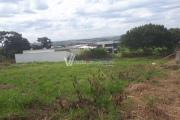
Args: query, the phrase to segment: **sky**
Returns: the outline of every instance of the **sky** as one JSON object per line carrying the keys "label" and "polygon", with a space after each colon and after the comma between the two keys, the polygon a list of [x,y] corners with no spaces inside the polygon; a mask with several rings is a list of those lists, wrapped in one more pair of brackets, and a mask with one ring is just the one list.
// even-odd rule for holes
{"label": "sky", "polygon": [[36,42],[37,38],[44,37],[48,37],[52,41],[56,41],[74,39],[95,38],[99,37],[112,36],[119,36],[126,33],[128,29],[129,30],[135,27],[142,25],[151,23],[154,24],[159,24],[163,25],[167,28],[180,28],[180,0],[0,0],[0,31],[14,31],[22,34],[23,37],[28,39],[30,43],[31,42]]}

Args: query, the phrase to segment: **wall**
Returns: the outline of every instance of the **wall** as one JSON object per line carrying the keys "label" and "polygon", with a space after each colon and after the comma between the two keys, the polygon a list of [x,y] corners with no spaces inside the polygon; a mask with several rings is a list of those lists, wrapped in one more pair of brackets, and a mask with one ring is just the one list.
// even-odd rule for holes
{"label": "wall", "polygon": [[23,51],[23,54],[26,54],[29,53],[27,54],[32,53],[38,53],[51,52],[55,52],[55,50],[53,49],[41,49],[39,50],[27,50]]}
{"label": "wall", "polygon": [[57,62],[64,61],[65,56],[66,58],[72,53],[65,51],[59,51],[57,52],[50,52],[42,53],[38,53],[34,54],[36,53],[21,54],[15,54],[16,63],[20,63],[31,62],[47,62],[45,61],[53,62]]}

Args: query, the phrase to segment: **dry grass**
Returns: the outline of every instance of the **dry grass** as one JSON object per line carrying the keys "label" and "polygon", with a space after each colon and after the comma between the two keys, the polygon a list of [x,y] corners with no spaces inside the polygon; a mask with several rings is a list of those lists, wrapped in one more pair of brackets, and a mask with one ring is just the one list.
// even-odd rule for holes
{"label": "dry grass", "polygon": [[[137,83],[129,85],[125,90],[128,96],[133,96],[129,99],[132,99],[133,103],[135,103],[133,107],[130,110],[120,111],[125,114],[122,114],[122,118],[127,119],[138,119],[142,120],[146,119],[155,120],[180,120],[180,86],[179,88],[180,81],[179,77],[180,79],[179,73],[180,73],[179,69],[175,70],[169,69],[166,68],[172,68],[166,66],[173,66],[172,61],[168,63],[161,68],[162,69],[166,69],[166,71],[163,75],[163,77],[154,76],[152,79],[148,81],[144,81],[143,83]],[[154,85],[150,83],[154,82],[154,81],[159,84]],[[126,100],[122,102],[126,103],[128,101]]]}

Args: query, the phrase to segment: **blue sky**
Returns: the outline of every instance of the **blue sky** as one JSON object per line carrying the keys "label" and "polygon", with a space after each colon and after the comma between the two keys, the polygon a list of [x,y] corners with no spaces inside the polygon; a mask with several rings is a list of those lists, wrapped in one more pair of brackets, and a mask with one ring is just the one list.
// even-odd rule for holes
{"label": "blue sky", "polygon": [[0,31],[15,31],[23,34],[23,37],[27,38],[31,42],[37,41],[37,38],[45,36],[49,38],[53,41],[62,40],[75,39],[92,38],[106,36],[121,35],[131,28],[150,23],[157,24],[162,24],[168,28],[180,28],[180,0],[0,0]]}

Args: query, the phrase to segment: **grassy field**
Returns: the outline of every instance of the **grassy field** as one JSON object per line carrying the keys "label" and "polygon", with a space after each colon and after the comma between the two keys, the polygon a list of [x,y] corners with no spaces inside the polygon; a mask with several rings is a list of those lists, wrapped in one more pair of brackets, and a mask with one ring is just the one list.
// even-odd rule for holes
{"label": "grassy field", "polygon": [[[44,63],[30,63],[14,64],[6,63],[0,64],[0,119],[55,119],[100,119],[120,119],[122,115],[118,112],[121,107],[121,103],[124,98],[124,89],[127,84],[134,82],[136,83],[151,79],[152,76],[161,75],[164,71],[159,68],[155,69],[152,65],[152,63],[161,60],[156,58],[126,58],[119,60],[113,60],[113,66],[109,65],[101,64],[74,64],[71,66],[66,66],[65,62],[53,63],[46,62]],[[158,63],[163,65],[166,61],[163,61]]]}

